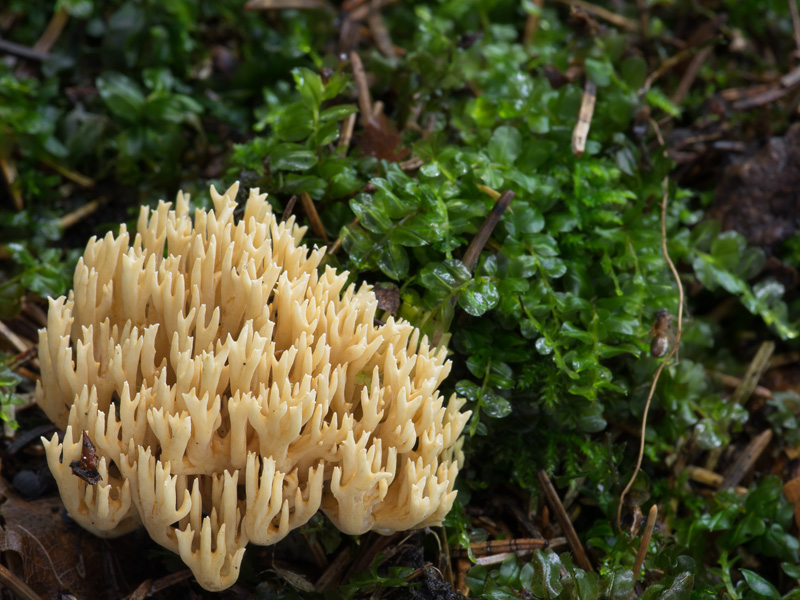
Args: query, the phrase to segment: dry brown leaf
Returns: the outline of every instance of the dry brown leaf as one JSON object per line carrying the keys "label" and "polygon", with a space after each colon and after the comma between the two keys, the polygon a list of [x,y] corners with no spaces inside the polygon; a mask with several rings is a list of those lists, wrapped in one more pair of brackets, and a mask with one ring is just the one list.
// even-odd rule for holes
{"label": "dry brown leaf", "polygon": [[800,527],[800,478],[796,478],[789,481],[784,484],[784,494],[789,502],[794,503],[794,511],[795,523]]}
{"label": "dry brown leaf", "polygon": [[378,309],[387,311],[392,314],[396,315],[400,305],[400,295],[399,290],[396,285],[376,283],[373,288],[375,294],[378,301]]}
{"label": "dry brown leaf", "polygon": [[30,587],[44,598],[54,597],[57,590],[67,589],[78,598],[115,598],[124,596],[129,590],[119,590],[110,579],[108,558],[125,544],[122,540],[111,542],[92,536],[75,525],[70,525],[62,515],[64,508],[58,496],[26,501],[11,495],[0,507],[0,515],[4,523],[4,528],[0,528],[0,551],[17,554],[18,560],[7,560],[6,564],[13,571]]}
{"label": "dry brown leaf", "polygon": [[400,162],[410,154],[410,149],[405,148],[397,150],[402,141],[402,136],[388,117],[382,113],[377,115],[373,115],[366,124],[359,144],[364,154],[392,162]]}

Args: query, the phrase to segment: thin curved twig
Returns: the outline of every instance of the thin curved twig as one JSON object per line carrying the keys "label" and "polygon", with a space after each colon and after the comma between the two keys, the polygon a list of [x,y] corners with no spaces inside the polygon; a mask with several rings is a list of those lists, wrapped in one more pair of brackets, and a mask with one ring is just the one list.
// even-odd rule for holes
{"label": "thin curved twig", "polygon": [[670,352],[658,368],[654,375],[645,405],[641,424],[639,449],[636,466],[630,479],[621,493],[618,506],[616,522],[618,530],[622,531],[621,524],[621,515],[624,499],[632,487],[640,470],[643,459],[647,420],[650,407],[657,383],[664,368],[675,357],[676,364],[678,360],[678,350],[682,334],[682,325],[684,298],[684,291],[676,268],[669,255],[667,246],[666,227],[666,216],[668,200],[668,189],[669,179],[667,175],[663,182],[663,194],[661,206],[661,221],[662,249],[663,253],[677,284],[679,294],[678,321],[676,339]]}

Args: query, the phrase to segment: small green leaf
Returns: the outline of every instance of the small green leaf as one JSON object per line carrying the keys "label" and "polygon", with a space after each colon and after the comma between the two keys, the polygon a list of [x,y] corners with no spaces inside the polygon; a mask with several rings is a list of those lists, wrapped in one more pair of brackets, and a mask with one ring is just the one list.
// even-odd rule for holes
{"label": "small green leaf", "polygon": [[507,416],[513,411],[509,401],[492,390],[486,390],[481,396],[480,400],[483,411],[486,415],[492,418],[503,418]]}
{"label": "small green leaf", "polygon": [[555,598],[560,594],[563,589],[560,576],[562,565],[558,555],[551,551],[543,552],[540,550],[535,550],[532,556],[531,563],[533,566],[534,575],[530,584],[530,591],[538,598]]}
{"label": "small green leaf", "polygon": [[101,97],[111,112],[122,120],[132,124],[137,122],[142,118],[146,100],[138,84],[128,77],[120,73],[114,72],[105,72],[96,79],[96,86]]}
{"label": "small green leaf", "polygon": [[622,79],[632,90],[636,91],[644,85],[646,78],[648,69],[646,61],[641,57],[637,55],[632,55],[624,59],[620,67],[620,71]]}
{"label": "small green leaf", "polygon": [[312,111],[318,111],[322,102],[323,92],[323,85],[320,76],[316,73],[305,67],[298,67],[292,71],[296,86],[302,97],[306,108]]}
{"label": "small green leaf", "polygon": [[739,569],[751,590],[760,596],[760,597],[780,600],[781,595],[775,586],[763,577],[754,572],[747,569]]}
{"label": "small green leaf", "polygon": [[589,58],[585,60],[586,75],[593,83],[599,87],[604,87],[609,85],[613,71],[612,65],[606,61],[601,61]]}
{"label": "small green leaf", "polygon": [[277,170],[305,171],[317,164],[317,156],[313,151],[295,147],[287,144],[277,147],[270,155],[270,167]]}
{"label": "small green leaf", "polygon": [[462,292],[459,298],[459,305],[463,307],[467,313],[473,316],[481,316],[486,312],[496,307],[499,301],[499,295],[496,283],[489,278],[480,277],[473,280]]}
{"label": "small green leaf", "polygon": [[378,265],[383,272],[388,276],[396,280],[404,279],[407,276],[409,267],[409,259],[406,250],[401,246],[391,242],[383,245],[378,261]]}
{"label": "small green leaf", "polygon": [[320,121],[324,123],[329,121],[333,122],[337,122],[345,118],[345,117],[358,111],[357,107],[353,105],[337,105],[321,111],[320,116]]}
{"label": "small green leaf", "polygon": [[518,129],[507,125],[503,125],[494,130],[487,147],[488,154],[492,161],[498,164],[508,166],[512,166],[521,152],[522,144],[522,138]]}
{"label": "small green leaf", "polygon": [[351,208],[360,221],[363,226],[374,233],[382,233],[388,230],[393,225],[392,221],[386,211],[384,204],[379,201],[376,197],[363,193],[352,198],[349,203]]}

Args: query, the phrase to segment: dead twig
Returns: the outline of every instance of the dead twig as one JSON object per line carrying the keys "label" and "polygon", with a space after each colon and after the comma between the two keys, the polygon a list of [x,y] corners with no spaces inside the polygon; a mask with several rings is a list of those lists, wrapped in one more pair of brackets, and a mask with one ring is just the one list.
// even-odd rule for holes
{"label": "dead twig", "polygon": [[533,5],[534,9],[530,12],[529,12],[527,17],[523,37],[524,45],[530,45],[533,41],[538,30],[541,16],[541,11],[544,5],[544,0],[533,0]]}
{"label": "dead twig", "polygon": [[[373,9],[373,3],[368,4],[365,2],[360,2],[353,10],[349,12],[348,18],[354,21],[362,21],[366,20]],[[395,2],[397,0],[380,0],[374,3],[375,6],[378,10]]]}
{"label": "dead twig", "polygon": [[307,192],[301,192],[300,197],[307,217],[311,226],[312,230],[316,235],[324,240],[327,245],[328,241],[328,237],[313,201]]}
{"label": "dead twig", "polygon": [[[342,243],[342,239],[341,234],[328,249],[328,255],[334,255],[338,252],[341,247]],[[346,226],[348,229],[356,226],[359,221],[357,217]]]}
{"label": "dead twig", "polygon": [[[663,193],[661,211],[661,222],[662,252],[677,284],[679,295],[677,332],[675,341],[669,353],[659,366],[654,375],[646,401],[641,422],[639,451],[635,468],[633,474],[620,495],[616,522],[618,530],[622,532],[621,523],[621,516],[624,499],[632,487],[639,472],[643,460],[647,419],[655,389],[661,374],[666,365],[675,357],[676,364],[678,360],[678,350],[682,335],[682,328],[684,297],[684,290],[678,273],[669,255],[666,238],[666,215],[668,200],[668,177],[665,177],[663,183]],[[658,134],[660,140],[660,132]]]}
{"label": "dead twig", "polygon": [[555,513],[557,519],[575,557],[577,564],[586,571],[593,571],[593,568],[572,524],[562,504],[556,491],[549,478],[543,469],[538,472],[538,477],[543,489],[549,506]]}
{"label": "dead twig", "polygon": [[750,363],[741,382],[732,395],[730,400],[732,403],[745,404],[753,392],[758,382],[769,366],[769,361],[775,349],[775,343],[771,341],[765,341],[760,346],[754,357]]}
{"label": "dead twig", "polygon": [[788,0],[791,16],[793,27],[794,38],[797,49],[797,54],[800,54],[800,14],[798,11],[797,0]]}
{"label": "dead twig", "polygon": [[285,9],[306,10],[322,9],[333,14],[337,12],[334,6],[326,0],[250,0],[244,5],[245,10],[281,10]]}
{"label": "dead twig", "polygon": [[646,38],[649,30],[648,15],[648,9],[647,0],[638,0],[636,1],[639,20],[639,24],[640,34],[642,38]]}
{"label": "dead twig", "polygon": [[75,210],[63,216],[59,220],[59,226],[63,229],[68,229],[82,220],[95,212],[100,206],[106,202],[105,197],[87,202],[87,203]]}
{"label": "dead twig", "polygon": [[652,84],[664,74],[675,66],[683,61],[697,51],[697,48],[689,46],[681,50],[674,55],[664,60],[658,68],[648,75],[639,93],[640,95],[647,92],[651,88]]}
{"label": "dead twig", "polygon": [[0,583],[4,584],[0,588],[6,587],[19,597],[20,600],[42,600],[42,598],[19,577],[12,572],[4,565],[0,564]]}
{"label": "dead twig", "polygon": [[596,85],[587,78],[584,87],[584,91],[578,117],[578,120],[574,128],[572,138],[572,151],[576,156],[581,157],[584,152],[593,115],[596,98]]}
{"label": "dead twig", "polygon": [[370,8],[367,20],[369,27],[376,45],[381,52],[387,57],[391,59],[395,59],[396,55],[393,43],[380,11],[382,4],[381,0],[372,0],[370,4]]}
{"label": "dead twig", "polygon": [[288,201],[284,210],[281,217],[281,221],[286,221],[291,215],[295,205],[297,201],[297,195],[292,195]]}
{"label": "dead twig", "polygon": [[47,53],[52,47],[60,36],[65,26],[69,19],[69,15],[65,9],[62,8],[55,12],[42,35],[34,46],[35,51],[43,53]]}
{"label": "dead twig", "polygon": [[360,111],[362,119],[362,125],[366,125],[372,114],[372,104],[371,97],[364,67],[359,55],[355,52],[350,52],[351,63],[356,86]]}
{"label": "dead twig", "polygon": [[356,113],[351,113],[346,117],[342,123],[340,136],[337,149],[337,152],[342,155],[346,155],[349,149],[353,134],[356,118]]}
{"label": "dead twig", "polygon": [[788,89],[777,87],[779,88],[773,88],[749,98],[746,98],[736,102],[732,105],[732,109],[736,111],[742,111],[768,104],[779,99],[788,93]]}
{"label": "dead twig", "polygon": [[93,179],[79,173],[71,170],[58,163],[48,156],[45,155],[40,158],[41,162],[48,166],[67,179],[68,179],[79,186],[85,188],[90,188],[94,186],[95,182]]}
{"label": "dead twig", "polygon": [[710,55],[713,50],[713,46],[709,45],[701,49],[692,59],[671,99],[674,104],[680,105],[688,93],[698,74],[700,69]]}
{"label": "dead twig", "polygon": [[24,209],[24,199],[20,188],[15,185],[18,176],[18,172],[15,161],[10,158],[0,158],[0,170],[6,183],[16,210],[20,211]]}
{"label": "dead twig", "polygon": [[638,26],[633,20],[626,18],[600,6],[588,2],[584,0],[558,0],[567,5],[578,7],[618,27],[631,31],[636,31]]}
{"label": "dead twig", "polygon": [[[723,475],[702,467],[691,465],[685,467],[685,471],[691,481],[714,488],[719,488],[724,479]],[[739,495],[744,495],[747,493],[747,489],[740,486],[735,486],[735,492]]]}
{"label": "dead twig", "polygon": [[345,566],[350,562],[351,554],[349,548],[344,548],[329,565],[316,582],[314,586],[316,592],[320,593],[333,588],[337,585],[341,578]]}
{"label": "dead twig", "polygon": [[[154,595],[192,577],[192,573],[190,569],[185,569],[160,578],[154,581],[148,579],[138,586],[136,590],[131,594],[122,600],[133,600],[146,597],[150,595]],[[148,584],[149,582],[149,586],[145,592],[144,596],[136,596]]]}
{"label": "dead twig", "polygon": [[32,343],[19,336],[15,333],[2,321],[0,321],[0,336],[4,337],[18,352],[23,353],[27,352],[33,345]]}
{"label": "dead twig", "polygon": [[[635,559],[633,570],[633,580],[635,584],[645,558],[656,520],[658,512],[657,505],[653,505],[648,514],[642,537]],[[630,597],[633,598],[633,590]]]}
{"label": "dead twig", "polygon": [[418,168],[422,166],[425,162],[418,157],[414,156],[409,159],[399,163],[399,167],[404,171],[410,171]]}
{"label": "dead twig", "polygon": [[457,562],[456,590],[466,597],[468,597],[468,587],[466,581],[467,574],[472,565],[470,560],[466,558],[460,558]]}
{"label": "dead twig", "polygon": [[[548,548],[549,544],[547,540],[539,538],[518,538],[507,540],[496,540],[481,542],[475,542],[470,544],[470,548],[474,556],[486,556],[501,553],[513,553],[528,552],[537,549],[541,549]],[[460,558],[469,557],[469,552],[463,548],[455,548],[452,552],[453,556]]]}
{"label": "dead twig", "polygon": [[30,60],[44,61],[52,57],[49,53],[37,51],[29,47],[17,43],[2,39],[0,39],[0,52],[13,55],[22,58]]}
{"label": "dead twig", "polygon": [[771,441],[773,435],[772,430],[767,429],[753,439],[736,459],[729,469],[719,487],[720,490],[726,490],[739,484],[750,470]]}
{"label": "dead twig", "polygon": [[[728,387],[736,388],[742,384],[743,380],[744,379],[718,372],[709,372],[709,374],[712,378],[716,379],[725,386]],[[772,391],[762,386],[756,385],[752,390],[751,394],[766,399],[772,399]]]}
{"label": "dead twig", "polygon": [[462,259],[462,263],[471,271],[474,269],[481,252],[486,244],[490,236],[503,214],[515,195],[511,190],[505,190],[496,201],[493,207],[468,247]]}

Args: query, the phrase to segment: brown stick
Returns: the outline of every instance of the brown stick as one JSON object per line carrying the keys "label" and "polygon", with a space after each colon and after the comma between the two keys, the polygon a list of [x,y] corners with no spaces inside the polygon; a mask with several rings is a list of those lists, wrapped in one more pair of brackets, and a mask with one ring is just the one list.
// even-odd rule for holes
{"label": "brown stick", "polygon": [[586,571],[593,571],[593,568],[572,524],[562,504],[556,491],[549,478],[543,469],[538,472],[538,477],[543,489],[549,506],[555,513],[563,532],[568,541],[576,560],[577,564]]}
{"label": "brown stick", "polygon": [[0,563],[0,582],[20,598],[20,600],[42,600],[40,596],[20,578],[6,567]]}
{"label": "brown stick", "polygon": [[646,38],[648,33],[649,28],[648,19],[648,11],[647,0],[636,0],[637,8],[639,19],[639,24],[640,34],[642,38]]}
{"label": "brown stick", "polygon": [[692,59],[671,99],[674,104],[680,105],[689,91],[697,76],[701,67],[706,61],[713,50],[713,46],[709,45],[701,49]]}
{"label": "brown stick", "polygon": [[99,199],[90,201],[71,212],[63,216],[59,220],[59,225],[62,229],[66,229],[74,225],[95,212],[101,205],[105,203],[105,198],[101,198]]}
{"label": "brown stick", "polygon": [[300,198],[313,232],[319,237],[323,239],[327,244],[329,240],[326,233],[313,201],[307,192],[301,192]]}
{"label": "brown stick", "polygon": [[2,173],[12,198],[16,210],[20,211],[24,209],[24,200],[20,189],[14,185],[18,175],[18,171],[14,160],[9,158],[7,159],[0,158],[0,170]]}
{"label": "brown stick", "polygon": [[772,438],[772,430],[767,429],[753,439],[736,459],[729,469],[719,487],[720,490],[726,490],[739,484],[752,467],[769,444]]}
{"label": "brown stick", "polygon": [[315,583],[315,591],[321,593],[336,586],[341,579],[345,566],[350,562],[351,554],[349,548],[344,548],[333,560]]}
{"label": "brown stick", "polygon": [[759,349],[749,365],[741,382],[734,392],[731,397],[731,402],[741,404],[745,404],[751,395],[757,384],[769,365],[769,360],[773,353],[775,348],[775,342],[767,341],[762,343]]}
{"label": "brown stick", "polygon": [[411,158],[398,164],[402,171],[410,171],[418,168],[425,164],[421,158],[413,156]]}
{"label": "brown stick", "polygon": [[321,9],[335,14],[336,10],[330,3],[325,0],[251,0],[244,5],[245,10],[278,10],[285,9],[306,10]]}
{"label": "brown stick", "polygon": [[[340,235],[328,249],[328,255],[334,255],[338,252],[341,247],[342,243],[342,238]],[[351,223],[347,225],[347,228],[355,227],[359,221],[356,217]]]}
{"label": "brown stick", "polygon": [[462,263],[471,271],[474,269],[481,252],[486,244],[490,236],[503,214],[515,195],[511,190],[505,190],[497,200],[468,247],[462,259]]}
{"label": "brown stick", "polygon": [[654,82],[666,72],[676,65],[680,63],[697,50],[695,47],[688,47],[681,50],[674,55],[664,60],[664,62],[654,71],[647,77],[640,93],[648,91]]}
{"label": "brown stick", "polygon": [[371,97],[364,67],[359,55],[354,51],[350,53],[352,68],[357,90],[359,106],[362,119],[362,124],[366,124],[372,114],[372,104]]}
{"label": "brown stick", "polygon": [[17,43],[2,39],[0,39],[0,52],[9,54],[30,60],[44,61],[50,58],[50,54],[36,51],[26,46]]}
{"label": "brown stick", "polygon": [[0,334],[17,349],[18,352],[27,352],[33,345],[33,344],[22,338],[12,331],[4,322],[0,321]]}
{"label": "brown stick", "polygon": [[[647,520],[643,531],[643,535],[637,552],[633,568],[633,572],[634,584],[637,579],[646,555],[649,544],[655,524],[658,512],[657,506],[653,505],[649,511]],[[633,597],[633,591],[630,596]]]}
{"label": "brown stick", "polygon": [[371,0],[370,9],[367,21],[375,43],[379,50],[388,58],[393,59],[396,55],[393,43],[380,11],[382,3],[381,0]]}
{"label": "brown stick", "polygon": [[[519,538],[508,540],[496,540],[481,542],[476,542],[469,544],[474,556],[482,556],[491,555],[504,552],[523,552],[547,548],[549,544],[547,540],[539,538]],[[469,554],[467,550],[463,548],[456,548],[451,551],[454,557],[467,557]]]}
{"label": "brown stick", "polygon": [[346,155],[348,151],[352,138],[356,119],[356,113],[351,113],[346,117],[342,123],[340,137],[337,150],[339,154]]}
{"label": "brown stick", "polygon": [[292,195],[287,203],[283,213],[282,212],[281,221],[286,221],[291,215],[297,200],[297,195]]}
{"label": "brown stick", "polygon": [[[726,374],[717,372],[709,372],[711,377],[720,381],[724,386],[736,388],[736,387],[740,386],[743,380],[740,378]],[[772,391],[762,386],[756,385],[752,391],[752,395],[767,399],[772,399]]]}
{"label": "brown stick", "polygon": [[798,9],[796,0],[788,0],[792,21],[793,26],[794,38],[796,45],[798,54],[800,52],[800,13],[798,13]]}
{"label": "brown stick", "polygon": [[533,0],[533,4],[535,8],[534,11],[530,12],[527,17],[523,37],[524,45],[530,45],[533,41],[538,30],[540,21],[541,13],[544,4],[544,0]]}
{"label": "brown stick", "polygon": [[732,104],[732,109],[736,111],[742,111],[768,104],[777,100],[787,94],[789,90],[785,88],[773,88],[755,96],[743,99]]}
{"label": "brown stick", "polygon": [[[190,569],[186,569],[167,575],[151,582],[150,586],[145,595],[154,595],[176,584],[188,579],[193,575]],[[150,580],[146,580],[130,595],[123,600],[133,600],[135,594]]]}
{"label": "brown stick", "polygon": [[631,31],[636,31],[638,25],[632,20],[615,13],[602,7],[590,3],[583,0],[560,0],[562,3],[581,8],[586,11],[621,28]]}
{"label": "brown stick", "polygon": [[583,154],[588,137],[589,130],[591,125],[596,98],[596,85],[587,78],[584,87],[584,91],[577,121],[573,131],[572,140],[572,153],[579,157]]}
{"label": "brown stick", "polygon": [[71,170],[58,163],[48,156],[44,155],[40,159],[43,163],[53,169],[64,177],[84,188],[90,188],[95,185],[95,181],[92,179],[82,174]]}
{"label": "brown stick", "polygon": [[63,8],[54,13],[43,34],[34,46],[34,50],[38,52],[47,53],[52,47],[60,36],[65,26],[69,19],[69,14]]}
{"label": "brown stick", "polygon": [[466,597],[468,597],[468,592],[469,592],[466,580],[467,573],[471,567],[471,563],[469,559],[464,558],[460,558],[457,562],[456,590]]}
{"label": "brown stick", "polygon": [[[689,479],[695,482],[715,488],[719,488],[724,479],[722,475],[706,468],[690,465],[685,467],[685,471],[688,475]],[[747,489],[737,486],[735,490],[737,494],[742,495],[747,494]]]}

